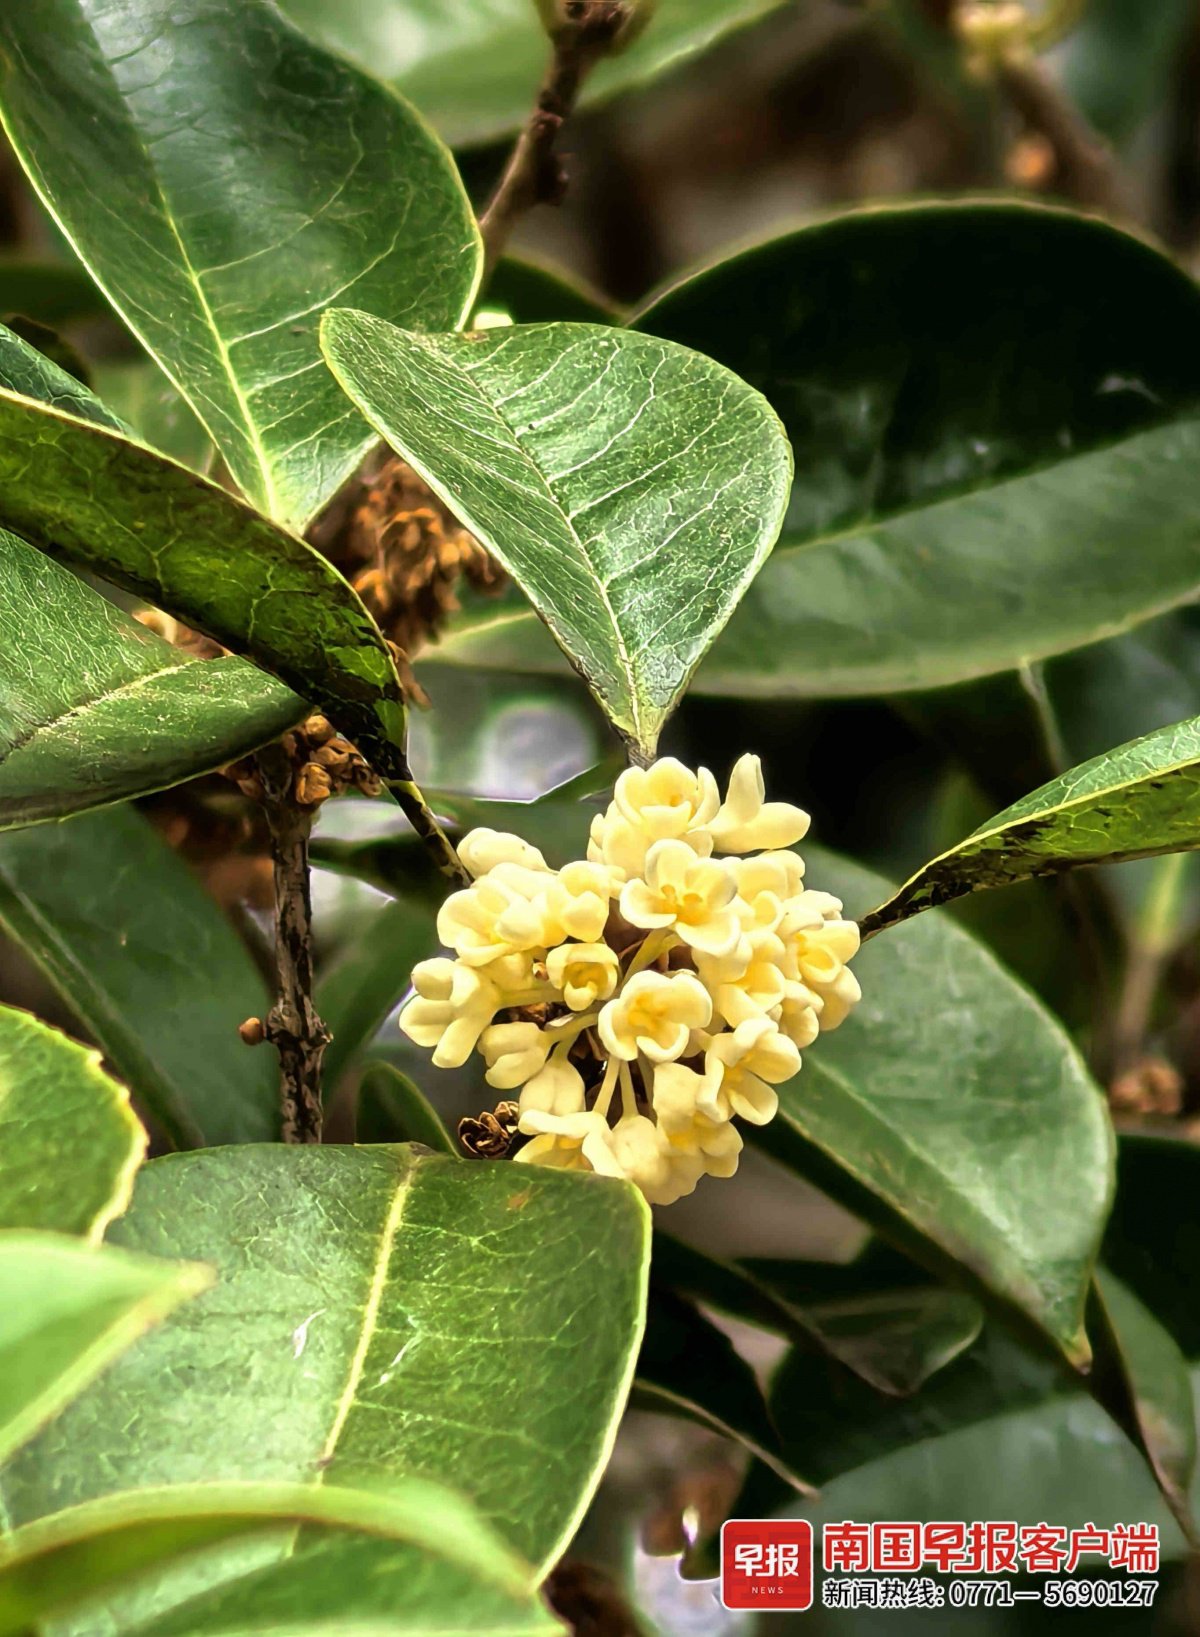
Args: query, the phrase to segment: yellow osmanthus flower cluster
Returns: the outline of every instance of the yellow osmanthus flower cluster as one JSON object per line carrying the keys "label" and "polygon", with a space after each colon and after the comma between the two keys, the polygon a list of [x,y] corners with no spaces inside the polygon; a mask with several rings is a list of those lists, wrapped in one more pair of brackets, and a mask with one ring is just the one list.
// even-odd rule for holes
{"label": "yellow osmanthus flower cluster", "polygon": [[843,1020],[861,993],[847,964],[858,950],[858,930],[834,896],[804,887],[804,860],[789,848],[808,831],[808,815],[791,805],[765,801],[760,760],[747,754],[734,767],[724,802],[712,774],[669,758],[619,776],[611,805],[592,824],[586,859],[552,870],[538,850],[516,836],[479,828],[465,837],[458,851],[475,884],[448,897],[438,918],[439,936],[456,954],[420,962],[399,1026],[442,1067],[460,1067],[478,1050],[493,1088],[520,1093],[517,1160],[629,1178],[653,1204],[668,1204],[693,1191],[701,1175],[732,1176],[743,1143],[734,1118],[763,1125],[777,1113],[777,1086],[798,1073],[801,1049]]}

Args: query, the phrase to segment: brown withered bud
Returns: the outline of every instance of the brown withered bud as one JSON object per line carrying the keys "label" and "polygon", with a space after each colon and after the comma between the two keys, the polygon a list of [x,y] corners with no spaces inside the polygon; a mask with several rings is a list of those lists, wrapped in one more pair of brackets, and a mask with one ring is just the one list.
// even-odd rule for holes
{"label": "brown withered bud", "polygon": [[293,787],[294,798],[298,805],[305,807],[318,805],[329,797],[333,792],[333,781],[328,770],[314,762],[308,762],[303,765],[296,774]]}
{"label": "brown withered bud", "polygon": [[507,1156],[517,1132],[518,1105],[510,1100],[497,1104],[495,1111],[483,1111],[477,1119],[466,1117],[459,1121],[457,1132],[460,1144],[471,1157],[486,1159],[499,1159]]}
{"label": "brown withered bud", "polygon": [[238,1028],[238,1032],[241,1039],[246,1045],[251,1046],[262,1044],[265,1039],[265,1029],[262,1019],[252,1016],[244,1021]]}

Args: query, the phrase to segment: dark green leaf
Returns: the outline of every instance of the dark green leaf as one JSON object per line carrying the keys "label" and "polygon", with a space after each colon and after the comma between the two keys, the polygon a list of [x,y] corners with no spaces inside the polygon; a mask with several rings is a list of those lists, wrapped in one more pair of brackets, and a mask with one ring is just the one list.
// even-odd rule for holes
{"label": "dark green leaf", "polygon": [[[383,1537],[413,1546],[517,1603],[527,1602],[521,1632],[541,1626],[530,1592],[532,1572],[503,1545],[459,1497],[426,1479],[410,1478],[394,1485],[386,1495],[308,1484],[223,1484],[181,1485],[119,1494],[69,1509],[21,1529],[0,1544],[0,1637],[18,1637],[37,1623],[90,1597],[111,1593],[129,1579],[209,1547],[286,1524],[318,1526]],[[347,1622],[355,1618],[355,1589],[348,1584],[340,1588]],[[451,1578],[444,1588],[447,1614],[459,1588]],[[324,1623],[305,1616],[297,1623],[307,1632]]]}
{"label": "dark green leaf", "polygon": [[1195,1209],[1196,1190],[1200,1185],[1200,1147],[1188,1139],[1127,1133],[1121,1137],[1118,1154],[1118,1193],[1103,1246],[1103,1261],[1171,1333],[1188,1360],[1200,1359],[1200,1308],[1195,1301],[1194,1272],[1200,1257],[1200,1218]]}
{"label": "dark green leaf", "polygon": [[450,155],[403,102],[344,62],[315,49],[267,4],[241,0],[234,29],[225,0],[139,0],[115,9],[86,0],[30,0],[0,17],[0,99],[9,136],[43,199],[114,305],[196,409],[245,493],[271,516],[299,527],[329,498],[374,440],[321,365],[316,330],[325,307],[348,300],[407,325],[451,329],[465,317],[477,280],[479,239]]}
{"label": "dark green leaf", "polygon": [[1096,1362],[1089,1388],[1144,1456],[1170,1508],[1186,1534],[1196,1537],[1188,1496],[1196,1471],[1197,1439],[1192,1385],[1184,1355],[1170,1335],[1129,1289],[1106,1269],[1097,1269],[1092,1333]]}
{"label": "dark green leaf", "polygon": [[365,1068],[358,1088],[357,1139],[360,1143],[397,1142],[420,1143],[436,1152],[461,1157],[458,1147],[435,1110],[411,1079],[388,1062],[369,1062]]}
{"label": "dark green leaf", "polygon": [[1200,721],[1200,717],[1155,732],[1073,769],[1006,809],[948,852],[923,867],[897,894],[862,919],[863,933],[870,936],[923,910],[972,892],[1087,864],[1109,863],[1200,846]]}
{"label": "dark green leaf", "polygon": [[[783,538],[694,683],[703,693],[835,697],[941,686],[1077,647],[1192,598],[1200,573],[1200,293],[1182,271],[1142,241],[1099,222],[1038,205],[999,202],[878,207],[837,218],[739,254],[669,291],[639,316],[638,327],[708,352],[762,391],[781,415],[794,447],[797,473]],[[546,669],[551,658],[515,601],[476,610],[438,651],[440,659]]]}
{"label": "dark green leaf", "polygon": [[0,830],[60,817],[164,788],[237,759],[279,735],[306,713],[304,703],[286,687],[245,661],[230,656],[206,661],[171,645],[98,594],[67,569],[0,528],[0,620],[12,637],[0,657]]}
{"label": "dark green leaf", "polygon": [[103,404],[86,386],[12,330],[0,323],[0,387],[23,396],[36,399],[69,414],[124,432],[129,430],[118,416]]}
{"label": "dark green leaf", "polygon": [[[781,1090],[780,1117],[754,1135],[778,1156],[802,1169],[935,1264],[948,1260],[985,1289],[1025,1314],[1077,1365],[1089,1358],[1082,1322],[1092,1268],[1112,1195],[1113,1139],[1104,1101],[1066,1033],[982,946],[944,917],[929,915],[868,946],[854,964],[865,998],[844,1025],[808,1050],[801,1075]],[[807,845],[810,881],[844,899],[851,913],[886,888],[878,876]]]}
{"label": "dark green leaf", "polygon": [[100,1069],[99,1054],[87,1050],[26,1013],[0,1007],[0,1229],[49,1230],[100,1239],[110,1221],[125,1208],[136,1172],[146,1150],[146,1135],[131,1110],[126,1090]]}
{"label": "dark green leaf", "polygon": [[0,1234],[0,1458],[6,1458],[83,1389],[114,1358],[182,1302],[212,1283],[207,1269],[152,1260],[120,1251],[90,1247],[59,1235],[14,1232]]}
{"label": "dark green leaf", "polygon": [[232,648],[244,651],[299,692],[324,704],[343,732],[387,775],[405,776],[403,695],[389,651],[358,597],[321,555],[211,482],[116,434],[0,391],[0,521],[41,549],[60,552],[162,607]]}
{"label": "dark green leaf", "polygon": [[320,977],[315,997],[318,1011],[333,1035],[322,1065],[327,1092],[330,1096],[355,1057],[368,1047],[384,1021],[410,988],[413,965],[437,952],[439,944],[432,914],[409,902],[389,904],[362,919],[361,929]]}
{"label": "dark green leaf", "polygon": [[121,807],[49,826],[0,835],[0,923],[41,968],[172,1142],[181,1145],[240,1142],[274,1135],[278,1127],[277,1066],[269,1049],[249,1050],[237,1036],[238,1023],[267,1009],[264,982],[238,937],[187,867],[134,809]]}
{"label": "dark green leaf", "polygon": [[485,309],[503,311],[517,324],[564,321],[609,324],[617,322],[617,312],[599,293],[581,284],[565,270],[524,257],[505,256],[498,264],[488,281],[482,305]]}
{"label": "dark green leaf", "polygon": [[1149,7],[1137,0],[1089,0],[1079,20],[1064,41],[1058,55],[1063,88],[1091,124],[1111,140],[1121,143],[1133,137],[1148,118],[1160,110],[1170,95],[1194,12],[1189,0],[1161,0]]}
{"label": "dark green leaf", "polygon": [[[428,115],[447,139],[456,144],[474,143],[503,135],[527,119],[549,49],[531,0],[364,0],[352,8],[337,0],[284,0],[284,9],[303,28],[362,64],[370,72],[393,81]],[[648,27],[624,53],[600,65],[585,87],[584,100],[590,102],[643,83],[710,47],[728,33],[770,13],[782,0],[656,0]]]}
{"label": "dark green leaf", "polygon": [[779,424],[763,400],[710,360],[659,341],[592,325],[531,325],[463,336],[413,336],[363,314],[336,311],[322,323],[323,345],[336,376],[387,441],[408,459],[517,580],[621,733],[647,754],[700,659],[727,620],[770,549],[781,524],[791,461]]}
{"label": "dark green leaf", "polygon": [[[462,1490],[510,1545],[544,1571],[573,1533],[609,1451],[641,1338],[649,1214],[627,1185],[506,1164],[472,1164],[397,1148],[294,1148],[266,1145],[167,1157],[143,1168],[130,1209],[114,1233],[125,1246],[160,1255],[200,1255],[216,1264],[220,1282],[213,1295],[139,1346],[11,1465],[4,1488],[16,1523],[111,1492],[169,1481],[328,1481],[387,1493],[390,1483],[416,1473]],[[412,1561],[302,1537],[299,1571],[284,1538],[250,1565],[234,1554],[209,1565],[205,1599],[171,1616],[160,1599],[139,1615],[153,1631],[233,1631],[245,1596],[286,1596],[289,1579],[306,1570],[314,1597],[364,1579],[399,1600]],[[295,1607],[276,1622],[292,1630]]]}
{"label": "dark green leaf", "polygon": [[777,1436],[753,1370],[735,1349],[729,1338],[691,1304],[674,1293],[656,1286],[651,1292],[646,1327],[634,1382],[635,1401],[646,1408],[684,1416],[742,1445],[795,1490],[811,1493],[811,1489],[783,1457]]}
{"label": "dark green leaf", "polygon": [[81,266],[64,262],[39,261],[20,255],[0,254],[0,318],[21,315],[51,326],[59,326],[77,321],[111,316],[108,305],[92,280]]}

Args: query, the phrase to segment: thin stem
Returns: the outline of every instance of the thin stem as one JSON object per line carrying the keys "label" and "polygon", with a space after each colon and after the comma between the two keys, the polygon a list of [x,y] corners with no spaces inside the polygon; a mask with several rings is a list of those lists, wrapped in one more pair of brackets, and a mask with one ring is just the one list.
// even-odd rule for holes
{"label": "thin stem", "polygon": [[424,845],[438,871],[448,882],[447,890],[470,887],[472,879],[416,783],[410,779],[391,778],[385,781],[417,835]]}
{"label": "thin stem", "polygon": [[1055,158],[1056,191],[1076,204],[1116,218],[1124,214],[1124,189],[1112,152],[1038,61],[1028,57],[1000,61],[995,68],[996,82],[1027,128],[1046,142]]}
{"label": "thin stem", "polygon": [[274,869],[276,998],[263,1025],[263,1037],[278,1051],[280,1065],[280,1092],[283,1142],[314,1145],[322,1140],[321,1063],[330,1035],[313,1002],[312,921],[308,848],[313,814],[296,804],[293,794],[294,771],[292,759],[279,743],[259,753],[258,768],[264,792],[264,809],[271,835]]}
{"label": "thin stem", "polygon": [[634,956],[624,976],[623,982],[644,970],[680,941],[669,927],[649,933]]}
{"label": "thin stem", "polygon": [[619,1071],[619,1077],[622,1099],[622,1113],[624,1117],[631,1117],[637,1114],[637,1099],[632,1077],[632,1070],[629,1063],[621,1061]]}
{"label": "thin stem", "polygon": [[552,54],[534,110],[516,142],[498,186],[479,223],[485,251],[485,279],[494,268],[521,216],[539,203],[561,204],[568,180],[555,148],[560,131],[574,108],[578,93],[588,73],[612,48],[629,23],[630,13],[626,0],[564,0],[561,22],[552,30]]}
{"label": "thin stem", "polygon": [[608,1061],[600,1088],[593,1106],[593,1112],[607,1117],[614,1089],[617,1084],[621,1060],[614,1055]]}

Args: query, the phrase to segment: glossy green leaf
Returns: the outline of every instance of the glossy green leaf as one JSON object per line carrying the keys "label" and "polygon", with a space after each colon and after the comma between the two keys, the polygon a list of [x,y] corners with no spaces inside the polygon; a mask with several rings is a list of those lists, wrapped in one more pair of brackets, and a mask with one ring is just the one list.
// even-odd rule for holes
{"label": "glossy green leaf", "polygon": [[[993,1295],[1023,1312],[1077,1365],[1089,1358],[1082,1320],[1094,1259],[1112,1198],[1114,1142],[1104,1101],[1066,1033],[981,945],[942,916],[927,916],[866,947],[854,964],[865,998],[838,1031],[824,1036],[807,1052],[801,1074],[782,1089],[778,1120],[754,1136],[785,1161],[795,1164],[936,1264],[948,1261]],[[888,890],[880,877],[806,844],[810,882],[843,898],[850,914]]]}
{"label": "glossy green leaf", "polygon": [[275,1136],[278,1128],[277,1064],[268,1050],[250,1051],[237,1036],[238,1023],[267,1009],[266,985],[240,939],[189,869],[137,812],[125,807],[0,836],[0,925],[32,957],[169,1139],[177,1145],[242,1142]]}
{"label": "glossy green leaf", "polygon": [[[549,50],[532,0],[363,0],[351,7],[338,0],[284,0],[284,10],[302,27],[375,74],[390,79],[424,111],[448,140],[456,144],[476,143],[508,133],[528,118]],[[769,14],[782,0],[655,0],[652,19],[638,39],[625,52],[600,65],[584,87],[583,102],[593,102],[646,82],[714,45],[726,34]]]}
{"label": "glossy green leaf", "polygon": [[[1040,205],[998,202],[904,205],[857,211],[747,250],[670,290],[637,318],[638,327],[707,352],[762,391],[782,418],[795,450],[796,479],[780,544],[694,681],[699,691],[760,697],[886,694],[959,682],[1092,642],[1194,597],[1200,570],[1200,293],[1182,271],[1141,240],[1099,222]],[[545,670],[553,659],[514,597],[506,606],[474,606],[439,650],[440,660]]]}
{"label": "glossy green leaf", "polygon": [[127,1090],[100,1069],[100,1054],[86,1049],[24,1012],[0,1007],[0,1229],[43,1230],[101,1238],[108,1223],[124,1209],[147,1144],[146,1135],[131,1110]]}
{"label": "glossy green leaf", "polygon": [[61,553],[166,609],[235,650],[242,650],[305,696],[323,703],[341,730],[372,760],[383,775],[405,776],[403,696],[390,653],[359,598],[319,553],[209,481],[117,434],[0,391],[0,522],[41,549]]}
{"label": "glossy green leaf", "polygon": [[466,197],[448,153],[403,101],[344,62],[315,48],[261,0],[240,0],[235,30],[224,0],[141,0],[115,8],[98,0],[31,0],[0,18],[0,101],[8,136],[46,204],[121,315],[191,402],[247,496],[278,520],[301,526],[337,488],[374,440],[322,366],[316,333],[322,311],[348,300],[413,327],[454,328],[468,309],[478,275],[478,239]]}
{"label": "glossy green leaf", "polygon": [[1196,1189],[1200,1184],[1200,1148],[1186,1138],[1127,1132],[1121,1136],[1118,1154],[1118,1193],[1103,1247],[1104,1262],[1170,1332],[1188,1360],[1200,1359],[1200,1312],[1194,1298],[1193,1272],[1200,1249],[1200,1219],[1194,1207]]}
{"label": "glossy green leaf", "polygon": [[317,1009],[333,1036],[322,1063],[327,1098],[331,1094],[349,1065],[370,1043],[391,1012],[411,986],[412,966],[438,952],[439,944],[432,914],[411,902],[388,904],[363,919],[362,926],[326,970],[319,975],[315,997]]}
{"label": "glossy green leaf", "polygon": [[760,397],[710,360],[655,340],[592,325],[533,325],[481,332],[467,337],[410,335],[362,314],[336,311],[323,321],[323,343],[333,371],[384,438],[407,458],[513,575],[621,733],[646,754],[653,752],[660,729],[700,659],[727,620],[770,549],[781,523],[791,461],[779,423]]}
{"label": "glossy green leaf", "polygon": [[13,1232],[0,1234],[0,1458],[5,1458],[81,1391],[110,1362],[181,1303],[212,1283],[206,1268],[167,1263],[104,1248],[93,1248],[59,1235]]}
{"label": "glossy green leaf", "polygon": [[[128,1580],[208,1547],[291,1523],[379,1536],[420,1548],[421,1552],[516,1602],[527,1602],[525,1630],[541,1625],[529,1591],[532,1574],[457,1495],[425,1479],[410,1478],[394,1485],[387,1495],[309,1484],[198,1484],[125,1492],[63,1511],[23,1528],[0,1543],[0,1637],[18,1637],[32,1626],[91,1597],[112,1593]],[[348,1584],[339,1588],[347,1622],[356,1617],[354,1588]],[[458,1587],[450,1576],[444,1590],[447,1612]],[[300,1624],[306,1632],[324,1623],[309,1612]],[[243,1611],[249,1625],[253,1611]]]}
{"label": "glossy green leaf", "polygon": [[359,1143],[400,1142],[420,1143],[438,1153],[462,1158],[458,1146],[430,1102],[410,1078],[388,1062],[377,1061],[366,1064],[358,1089],[356,1136]]}
{"label": "glossy green leaf", "polygon": [[738,1353],[729,1338],[691,1304],[673,1292],[656,1287],[651,1290],[646,1327],[634,1383],[635,1402],[645,1408],[683,1416],[738,1443],[764,1463],[792,1489],[811,1493],[810,1487],[784,1456],[753,1369]]}
{"label": "glossy green leaf", "polygon": [[1095,1378],[1089,1384],[1093,1393],[1142,1452],[1166,1500],[1184,1532],[1194,1537],[1196,1532],[1188,1496],[1196,1474],[1197,1440],[1196,1417],[1189,1368],[1179,1347],[1158,1320],[1116,1276],[1102,1268],[1096,1274],[1095,1317],[1091,1326],[1096,1356]]}
{"label": "glossy green leaf", "polygon": [[[320,1481],[387,1492],[390,1483],[416,1473],[464,1492],[510,1545],[544,1571],[573,1532],[608,1455],[641,1336],[649,1219],[639,1196],[622,1184],[505,1164],[474,1164],[392,1148],[293,1148],[269,1145],[172,1156],[144,1167],[129,1211],[113,1233],[122,1244],[156,1255],[201,1256],[217,1265],[220,1283],[212,1295],[143,1343],[9,1467],[4,1490],[17,1523],[112,1491],[170,1481]],[[284,1591],[292,1563],[285,1540],[262,1555],[248,1585],[244,1560],[230,1558],[207,1576],[206,1597],[232,1609],[264,1579]],[[350,1576],[377,1576],[394,1597],[404,1583],[405,1557],[367,1567],[351,1554]],[[193,1604],[174,1622],[156,1602],[151,1631],[207,1629]],[[318,1541],[310,1545],[330,1585],[343,1545]]]}
{"label": "glossy green leaf", "polygon": [[78,576],[0,528],[0,619],[13,637],[0,654],[0,830],[65,816],[170,786],[234,760],[278,736],[306,713],[304,703],[281,683],[245,661],[231,657],[205,661],[168,643],[86,585]]}
{"label": "glossy green leaf", "polygon": [[1115,862],[1200,846],[1200,718],[1160,730],[1074,768],[997,815],[956,847],[926,865],[888,901],[864,917],[861,928],[868,935],[886,929],[921,911],[968,893],[1082,865]]}

